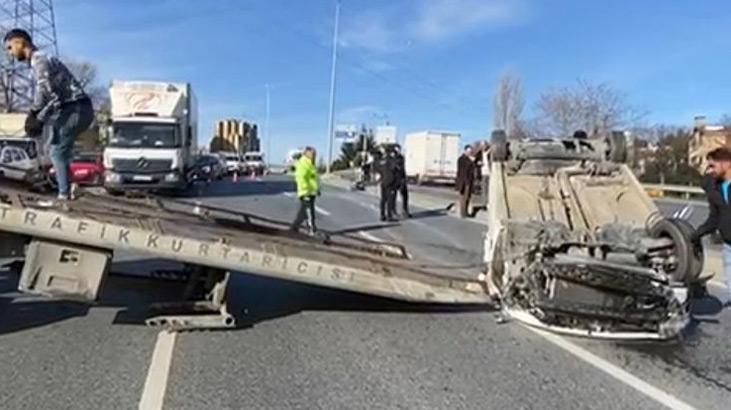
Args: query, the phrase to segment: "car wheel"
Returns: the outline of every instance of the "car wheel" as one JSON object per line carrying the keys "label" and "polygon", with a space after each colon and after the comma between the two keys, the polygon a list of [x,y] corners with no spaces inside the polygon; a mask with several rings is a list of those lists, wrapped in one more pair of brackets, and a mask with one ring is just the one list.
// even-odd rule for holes
{"label": "car wheel", "polygon": [[500,162],[506,162],[509,158],[509,149],[506,132],[503,130],[494,130],[491,134],[491,138],[490,142],[491,146],[491,157],[493,161]]}
{"label": "car wheel", "polygon": [[674,219],[662,219],[650,228],[649,232],[652,237],[659,238],[665,237],[671,239],[674,245],[674,251],[677,262],[675,267],[672,271],[668,272],[673,280],[678,282],[689,283],[698,278],[702,270],[703,262],[703,256],[702,247],[699,252],[696,246],[691,243],[690,236],[692,232],[685,224],[687,222]]}

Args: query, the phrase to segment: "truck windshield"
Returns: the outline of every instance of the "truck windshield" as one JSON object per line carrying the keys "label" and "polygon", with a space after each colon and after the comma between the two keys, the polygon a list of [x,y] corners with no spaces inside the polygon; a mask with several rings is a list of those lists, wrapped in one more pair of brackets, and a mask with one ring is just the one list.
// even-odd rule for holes
{"label": "truck windshield", "polygon": [[160,124],[121,122],[115,124],[113,135],[109,142],[109,147],[128,148],[177,148],[180,144],[177,128],[174,124]]}
{"label": "truck windshield", "polygon": [[254,162],[262,162],[263,160],[262,156],[256,155],[246,155],[245,157],[245,161]]}
{"label": "truck windshield", "polygon": [[7,146],[15,147],[23,149],[27,154],[30,159],[35,159],[38,155],[37,147],[35,141],[26,140],[18,139],[4,139],[0,137],[0,148]]}

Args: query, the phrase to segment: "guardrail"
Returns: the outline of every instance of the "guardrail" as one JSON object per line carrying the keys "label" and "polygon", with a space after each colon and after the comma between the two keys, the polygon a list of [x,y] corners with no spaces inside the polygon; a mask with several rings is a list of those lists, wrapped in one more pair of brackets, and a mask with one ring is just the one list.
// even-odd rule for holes
{"label": "guardrail", "polygon": [[701,200],[705,199],[705,192],[700,187],[694,186],[673,185],[659,184],[642,184],[648,194],[654,198],[677,198],[687,200]]}

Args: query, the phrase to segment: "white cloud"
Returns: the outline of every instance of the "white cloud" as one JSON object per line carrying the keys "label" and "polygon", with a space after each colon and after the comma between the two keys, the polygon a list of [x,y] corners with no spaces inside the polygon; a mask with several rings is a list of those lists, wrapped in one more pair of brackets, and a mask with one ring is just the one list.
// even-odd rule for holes
{"label": "white cloud", "polygon": [[417,21],[409,28],[417,39],[428,41],[439,41],[449,39],[469,32],[512,24],[522,21],[528,15],[524,2],[515,0],[429,0],[421,3]]}
{"label": "white cloud", "polygon": [[406,8],[389,7],[364,11],[345,21],[340,44],[346,47],[358,48],[377,53],[393,53],[402,51],[414,45],[430,44],[447,41],[470,33],[524,22],[531,14],[526,0],[419,0],[412,7]]}

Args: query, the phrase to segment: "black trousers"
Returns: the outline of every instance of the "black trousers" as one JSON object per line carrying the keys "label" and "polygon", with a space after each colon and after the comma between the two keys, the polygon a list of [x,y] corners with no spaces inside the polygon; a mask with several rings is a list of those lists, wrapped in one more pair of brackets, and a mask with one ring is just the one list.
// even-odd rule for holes
{"label": "black trousers", "polygon": [[380,206],[380,210],[381,218],[393,218],[393,214],[395,207],[395,190],[393,185],[381,184]]}
{"label": "black trousers", "polygon": [[406,181],[397,184],[393,192],[392,211],[393,214],[397,214],[396,209],[397,196],[400,194],[402,202],[402,207],[404,214],[409,214],[408,197],[408,185]]}
{"label": "black trousers", "polygon": [[315,196],[305,196],[299,198],[300,202],[299,210],[293,223],[292,224],[290,229],[294,231],[298,231],[301,226],[303,222],[307,221],[309,225],[310,232],[314,233],[318,230],[316,229],[315,212]]}

